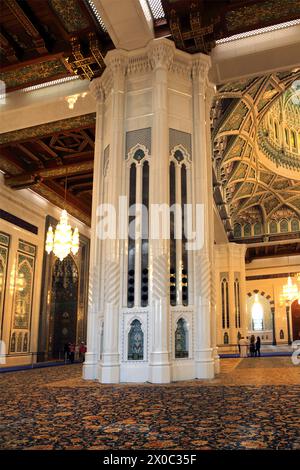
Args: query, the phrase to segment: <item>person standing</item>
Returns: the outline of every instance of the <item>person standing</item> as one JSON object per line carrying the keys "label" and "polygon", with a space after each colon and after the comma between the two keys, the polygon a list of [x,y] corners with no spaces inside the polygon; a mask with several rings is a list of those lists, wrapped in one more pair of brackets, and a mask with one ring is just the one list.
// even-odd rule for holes
{"label": "person standing", "polygon": [[81,342],[79,348],[79,357],[82,362],[84,362],[85,358],[85,354],[87,349],[84,343],[85,342]]}
{"label": "person standing", "polygon": [[243,358],[247,358],[248,343],[247,339],[246,339],[242,336],[240,340],[239,339],[240,351],[240,357]]}
{"label": "person standing", "polygon": [[69,355],[70,357],[70,361],[73,365],[75,357],[75,344],[73,343],[71,343],[69,347],[69,351],[70,351]]}
{"label": "person standing", "polygon": [[255,357],[255,337],[253,334],[250,339],[250,355],[251,357]]}
{"label": "person standing", "polygon": [[69,358],[69,345],[70,344],[66,343],[64,345],[64,359],[65,363],[68,362]]}
{"label": "person standing", "polygon": [[255,347],[255,356],[258,357],[256,356],[260,357],[261,355],[260,351],[261,345],[261,340],[259,336],[258,335],[256,340]]}

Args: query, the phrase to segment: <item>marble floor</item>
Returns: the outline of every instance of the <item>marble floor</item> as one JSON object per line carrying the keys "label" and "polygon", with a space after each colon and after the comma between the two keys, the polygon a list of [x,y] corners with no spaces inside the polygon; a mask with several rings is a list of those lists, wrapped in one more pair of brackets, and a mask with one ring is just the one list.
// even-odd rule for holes
{"label": "marble floor", "polygon": [[216,378],[206,382],[198,380],[161,385],[141,384],[102,385],[95,382],[86,382],[81,379],[81,365],[64,366],[0,374],[0,449],[9,449],[192,449],[300,449],[300,366],[293,365],[290,357],[264,357],[243,359],[221,359],[221,374]]}

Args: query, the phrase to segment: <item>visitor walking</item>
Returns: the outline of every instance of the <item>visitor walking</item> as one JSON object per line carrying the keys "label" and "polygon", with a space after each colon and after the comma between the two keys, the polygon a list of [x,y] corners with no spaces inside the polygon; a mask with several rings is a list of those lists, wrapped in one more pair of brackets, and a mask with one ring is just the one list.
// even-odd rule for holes
{"label": "visitor walking", "polygon": [[259,336],[258,335],[256,340],[255,347],[255,356],[258,357],[256,356],[260,357],[261,355],[260,351],[261,345],[261,340]]}

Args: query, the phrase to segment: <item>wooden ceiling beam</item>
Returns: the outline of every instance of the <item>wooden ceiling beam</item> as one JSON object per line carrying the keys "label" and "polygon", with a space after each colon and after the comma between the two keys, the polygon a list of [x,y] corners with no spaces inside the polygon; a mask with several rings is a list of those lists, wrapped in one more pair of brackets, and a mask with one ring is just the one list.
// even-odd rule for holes
{"label": "wooden ceiling beam", "polygon": [[27,181],[42,181],[46,179],[50,179],[55,178],[62,177],[70,175],[78,174],[89,171],[93,171],[93,160],[80,163],[74,163],[66,165],[57,166],[53,168],[46,168],[35,171],[27,172],[20,175],[12,176],[5,176],[5,184],[12,188],[18,188]]}
{"label": "wooden ceiling beam", "polygon": [[18,62],[17,52],[16,50],[9,40],[4,36],[3,32],[1,33],[0,34],[0,48],[4,50],[5,56],[9,62],[13,64]]}
{"label": "wooden ceiling beam", "polygon": [[7,6],[13,14],[17,20],[22,26],[27,34],[31,37],[36,50],[40,54],[44,54],[48,52],[44,39],[36,27],[25,12],[21,6],[21,4],[16,1],[18,0],[4,0]]}

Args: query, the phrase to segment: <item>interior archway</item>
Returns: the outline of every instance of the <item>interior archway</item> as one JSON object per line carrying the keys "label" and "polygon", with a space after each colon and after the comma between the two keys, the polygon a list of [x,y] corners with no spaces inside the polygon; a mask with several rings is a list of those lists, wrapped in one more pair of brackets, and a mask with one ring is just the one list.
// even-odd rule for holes
{"label": "interior archway", "polygon": [[74,259],[69,255],[62,261],[56,258],[53,268],[51,294],[51,312],[50,316],[52,325],[52,333],[49,339],[49,352],[52,358],[59,358],[63,357],[64,344],[69,343],[76,343],[78,291],[78,270]]}

